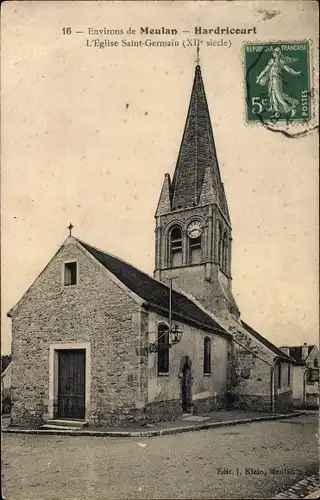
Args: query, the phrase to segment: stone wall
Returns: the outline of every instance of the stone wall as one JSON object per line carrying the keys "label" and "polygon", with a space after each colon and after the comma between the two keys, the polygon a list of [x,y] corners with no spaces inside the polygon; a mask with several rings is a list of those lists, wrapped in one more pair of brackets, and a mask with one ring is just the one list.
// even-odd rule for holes
{"label": "stone wall", "polygon": [[151,422],[166,421],[171,421],[176,419],[182,416],[182,408],[180,399],[176,400],[155,401],[147,405],[145,411],[145,421]]}
{"label": "stone wall", "polygon": [[204,413],[215,410],[223,409],[226,408],[226,395],[221,395],[217,396],[213,396],[206,398],[198,400],[193,401],[193,413],[196,415]]}
{"label": "stone wall", "polygon": [[[270,399],[271,385],[271,364],[273,360],[272,355],[265,353],[264,349],[258,345],[255,341],[251,340],[249,336],[246,337],[237,335],[236,339],[251,350],[253,354],[235,342],[234,341],[233,358],[233,371],[232,382],[235,399],[241,405],[244,400],[246,400],[245,406],[249,408],[253,406],[259,410],[258,401],[262,403],[263,408],[265,408],[265,397]],[[267,361],[262,361],[263,358]]]}
{"label": "stone wall", "polygon": [[94,414],[90,420],[89,425],[98,427],[105,426],[127,428],[131,425],[137,424],[144,425],[151,422],[168,421],[172,421],[182,416],[181,400],[168,400],[166,401],[159,401],[148,404],[144,407],[139,408],[135,407],[121,408],[115,410],[102,412],[98,419]]}
{"label": "stone wall", "polygon": [[247,410],[261,412],[271,412],[271,395],[250,395],[242,394],[238,396],[238,397],[236,402],[234,406],[242,409]]}
{"label": "stone wall", "polygon": [[275,395],[275,412],[279,412],[280,413],[284,412],[289,412],[293,410],[293,404],[292,391],[285,391],[287,392],[282,392]]}
{"label": "stone wall", "polygon": [[[238,396],[236,403],[234,406],[246,410],[266,412],[271,412],[271,395],[248,395],[242,394]],[[293,410],[293,404],[292,391],[288,391],[274,395],[274,412],[287,412]]]}
{"label": "stone wall", "polygon": [[229,285],[227,277],[219,270],[217,265],[212,263],[202,264],[164,270],[161,271],[161,280],[164,281],[168,277],[178,276],[174,281],[179,287],[192,295],[206,308],[218,316],[223,317],[229,313],[230,305],[234,306],[235,304]]}
{"label": "stone wall", "polygon": [[[248,332],[239,325],[239,327],[232,327],[232,331],[234,339],[231,363],[232,367],[230,378],[233,398],[233,407],[241,408],[258,411],[271,411],[271,374],[273,371],[273,378],[274,410],[276,411],[287,408],[293,408],[292,394],[293,380],[292,365],[290,378],[288,372],[289,363],[281,360],[281,381],[278,380],[278,361],[272,370],[272,366],[275,360],[275,355]],[[283,402],[287,397],[290,401]],[[281,396],[282,393],[287,394],[287,396]],[[278,393],[280,395],[277,400]]]}

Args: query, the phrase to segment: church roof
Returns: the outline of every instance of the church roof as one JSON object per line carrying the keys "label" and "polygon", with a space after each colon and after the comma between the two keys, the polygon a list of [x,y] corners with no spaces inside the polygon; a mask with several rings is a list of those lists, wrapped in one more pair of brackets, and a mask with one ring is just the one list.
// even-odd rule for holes
{"label": "church roof", "polygon": [[282,351],[268,340],[256,331],[246,323],[242,320],[241,319],[241,323],[244,328],[254,337],[263,344],[269,349],[277,356],[292,362],[293,360],[290,352],[290,356],[289,356]]}
{"label": "church roof", "polygon": [[196,68],[187,117],[179,153],[170,191],[172,210],[195,206],[200,202],[201,204],[217,202],[224,216],[230,221],[227,203],[223,184],[221,178],[209,111],[200,66],[198,63]]}
{"label": "church roof", "polygon": [[[145,301],[144,307],[165,316],[168,316],[169,310],[169,287],[153,278],[126,262],[112,255],[98,249],[78,239],[76,240],[96,259],[128,288]],[[177,320],[211,332],[232,338],[231,334],[226,331],[190,299],[177,291],[172,290],[172,318]]]}

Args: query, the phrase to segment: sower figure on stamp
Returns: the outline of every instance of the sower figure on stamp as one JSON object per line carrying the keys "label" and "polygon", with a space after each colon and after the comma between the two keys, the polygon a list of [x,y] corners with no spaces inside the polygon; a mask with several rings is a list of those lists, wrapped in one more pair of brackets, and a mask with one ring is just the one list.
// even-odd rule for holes
{"label": "sower figure on stamp", "polygon": [[286,64],[295,62],[299,59],[283,56],[280,49],[278,47],[273,50],[272,56],[267,65],[257,78],[257,83],[263,86],[268,84],[269,109],[267,110],[273,112],[272,118],[279,118],[280,114],[290,115],[292,118],[295,114],[299,101],[285,93],[282,88],[283,80],[281,75],[282,69],[293,75],[300,76],[302,73],[291,68]]}

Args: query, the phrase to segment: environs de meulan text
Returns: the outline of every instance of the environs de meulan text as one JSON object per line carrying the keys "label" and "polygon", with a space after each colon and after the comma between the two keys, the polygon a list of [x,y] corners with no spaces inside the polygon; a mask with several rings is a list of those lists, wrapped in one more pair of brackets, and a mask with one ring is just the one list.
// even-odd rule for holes
{"label": "environs de meulan text", "polygon": [[111,29],[104,27],[99,29],[94,27],[88,27],[88,35],[122,35],[126,34],[135,35],[168,35],[172,36],[186,33],[196,35],[248,35],[257,34],[257,27],[246,28],[230,27],[229,26],[223,27],[218,26],[214,28],[204,28],[200,26],[196,26],[191,30],[179,30],[175,28],[165,28],[167,27],[151,28],[146,26],[136,29],[130,26],[127,30],[121,29]]}

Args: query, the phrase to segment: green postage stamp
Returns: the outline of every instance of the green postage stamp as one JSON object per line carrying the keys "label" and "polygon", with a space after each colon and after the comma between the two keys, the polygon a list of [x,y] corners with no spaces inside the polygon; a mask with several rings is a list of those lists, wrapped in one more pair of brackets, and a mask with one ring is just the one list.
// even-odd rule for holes
{"label": "green postage stamp", "polygon": [[261,123],[294,122],[308,122],[311,118],[311,100],[309,50],[309,41],[304,41],[292,42],[248,43],[244,44],[244,60],[246,95],[246,119],[248,123],[263,122]]}

